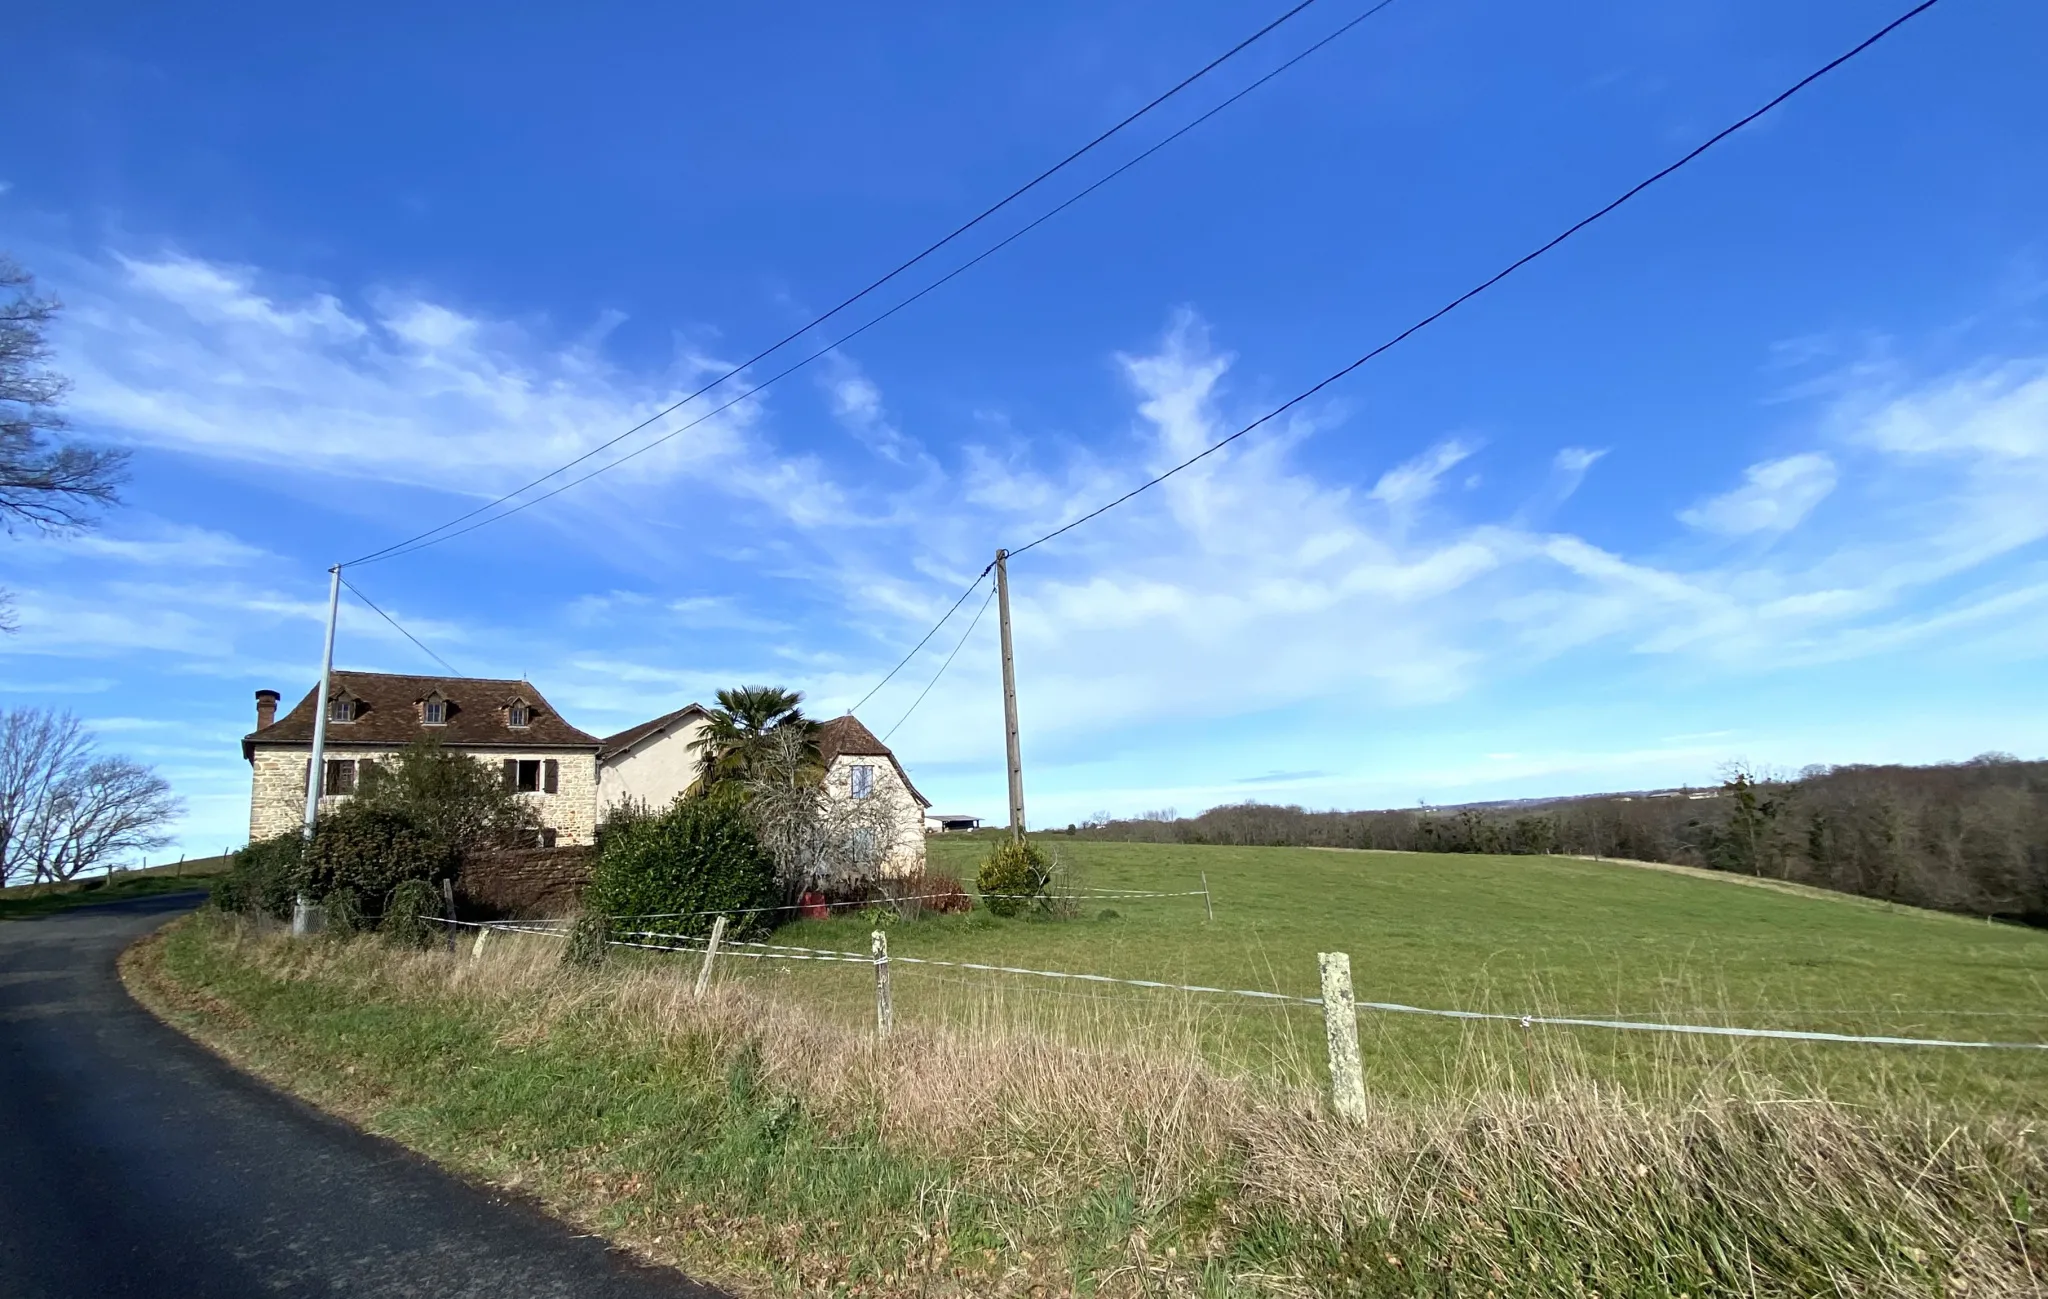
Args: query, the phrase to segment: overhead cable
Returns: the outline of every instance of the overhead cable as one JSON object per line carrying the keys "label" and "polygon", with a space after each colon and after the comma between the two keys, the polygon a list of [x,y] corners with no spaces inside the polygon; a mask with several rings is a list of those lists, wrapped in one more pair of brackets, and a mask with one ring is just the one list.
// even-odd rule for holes
{"label": "overhead cable", "polygon": [[938,621],[882,679],[846,711],[850,715],[871,699],[905,666],[912,660],[962,605],[994,567],[992,560]]}
{"label": "overhead cable", "polygon": [[1096,518],[1170,478],[1295,407],[1546,254],[1759,119],[1819,79],[1863,53],[1910,20],[1934,6],[1940,0],[1924,0],[1842,54],[1824,64],[1766,102],[1581,220],[1338,370],[1234,432],[1102,506],[1010,551],[1013,558]]}
{"label": "overhead cable", "polygon": [[1379,0],[1335,30],[980,253],[870,319],[761,381],[649,442],[551,490],[459,528],[454,525],[473,519],[647,426],[651,419],[529,484],[448,523],[437,529],[352,562],[361,563],[401,557],[454,539],[536,506],[646,453],[695,428],[845,345],[948,283],[1096,191],[1391,4],[1393,0]]}
{"label": "overhead cable", "polygon": [[455,668],[397,621],[394,617],[380,607],[344,576],[340,578],[341,583],[360,600],[427,655],[457,678],[469,676]]}
{"label": "overhead cable", "polygon": [[993,587],[953,650],[914,701],[882,737],[884,744],[908,720],[943,676],[965,645],[996,595]]}
{"label": "overhead cable", "polygon": [[828,310],[654,415],[542,476],[445,523],[344,563],[360,564],[385,557],[483,514],[646,428],[762,360],[857,303],[1042,184],[1164,104],[1311,6],[1316,0],[1301,0],[1283,13],[962,224]]}

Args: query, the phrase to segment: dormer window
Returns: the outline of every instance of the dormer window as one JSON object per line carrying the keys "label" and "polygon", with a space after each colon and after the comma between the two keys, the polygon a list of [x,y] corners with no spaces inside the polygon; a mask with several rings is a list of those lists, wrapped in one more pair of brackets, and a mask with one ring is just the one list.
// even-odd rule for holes
{"label": "dormer window", "polygon": [[507,713],[508,725],[515,729],[523,729],[529,727],[531,720],[531,708],[523,701],[516,701],[508,707]]}
{"label": "dormer window", "polygon": [[430,699],[423,704],[423,724],[429,726],[442,726],[446,724],[447,704],[445,700],[437,699]]}
{"label": "dormer window", "polygon": [[329,700],[327,717],[330,723],[352,723],[357,717],[356,700],[348,695],[336,695]]}

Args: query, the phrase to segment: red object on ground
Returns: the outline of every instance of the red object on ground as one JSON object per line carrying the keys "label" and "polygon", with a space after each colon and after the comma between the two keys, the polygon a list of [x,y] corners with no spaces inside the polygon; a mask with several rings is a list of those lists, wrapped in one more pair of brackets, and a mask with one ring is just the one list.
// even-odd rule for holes
{"label": "red object on ground", "polygon": [[810,891],[805,891],[800,895],[799,904],[800,916],[804,919],[829,919],[830,908],[824,895]]}

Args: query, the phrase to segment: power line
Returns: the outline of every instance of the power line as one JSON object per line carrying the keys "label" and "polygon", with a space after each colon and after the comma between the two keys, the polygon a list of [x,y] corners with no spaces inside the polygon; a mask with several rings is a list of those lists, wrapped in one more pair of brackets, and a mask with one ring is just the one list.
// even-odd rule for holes
{"label": "power line", "polygon": [[349,563],[359,564],[397,558],[452,540],[543,503],[660,446],[702,424],[832,352],[930,294],[1056,216],[1387,7],[1394,0],[1379,0],[1354,18],[982,252],[852,330],[715,407],[643,445],[549,491],[453,531],[443,531],[486,512],[647,426],[659,415],[527,485],[434,530]]}
{"label": "power line", "polygon": [[437,663],[456,677],[465,677],[469,675],[455,668],[415,636],[344,577],[339,579],[354,595]]}
{"label": "power line", "polygon": [[877,693],[912,660],[961,606],[995,566],[992,560],[940,619],[900,661],[866,694],[846,711],[849,715],[855,712]]}
{"label": "power line", "polygon": [[1842,54],[1813,71],[1753,111],[1718,132],[1674,162],[1641,181],[1604,206],[1332,374],[1214,444],[1102,506],[1010,551],[1013,558],[1096,518],[1188,468],[1296,406],[1495,285],[1617,209],[1658,182],[1685,167],[1719,143],[1758,120],[1825,75],[1858,56],[1910,20],[1934,6],[1940,0],[1924,0]]}
{"label": "power line", "polygon": [[908,720],[943,676],[965,645],[992,601],[996,593],[993,587],[953,650],[938,670],[910,706],[890,729],[881,736],[884,743]]}
{"label": "power line", "polygon": [[762,360],[880,288],[1088,154],[1308,8],[1316,0],[1302,0],[1241,41],[950,232],[816,318],[676,402],[615,437],[517,489],[441,525],[346,562],[344,566],[369,562],[472,519],[630,437]]}

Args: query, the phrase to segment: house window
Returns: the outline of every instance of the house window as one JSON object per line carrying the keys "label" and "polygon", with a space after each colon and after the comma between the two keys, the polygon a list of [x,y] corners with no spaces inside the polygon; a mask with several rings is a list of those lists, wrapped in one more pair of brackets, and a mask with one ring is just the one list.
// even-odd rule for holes
{"label": "house window", "polygon": [[429,726],[441,726],[446,724],[447,704],[445,700],[433,699],[425,702],[423,706],[423,724]]}
{"label": "house window", "polygon": [[528,706],[522,702],[518,702],[511,705],[508,709],[508,723],[511,728],[522,729],[529,726],[531,718],[531,712]]}
{"label": "house window", "polygon": [[517,760],[516,765],[514,787],[517,792],[541,792],[543,763],[538,760]]}
{"label": "house window", "polygon": [[355,719],[355,700],[346,696],[338,696],[331,699],[328,706],[328,719],[330,723],[352,723]]}
{"label": "house window", "polygon": [[873,791],[875,768],[871,765],[854,765],[850,770],[850,780],[851,796],[856,799],[863,799],[869,797]]}
{"label": "house window", "polygon": [[328,759],[324,761],[323,793],[327,795],[349,795],[356,792],[357,766],[355,760],[341,759]]}

